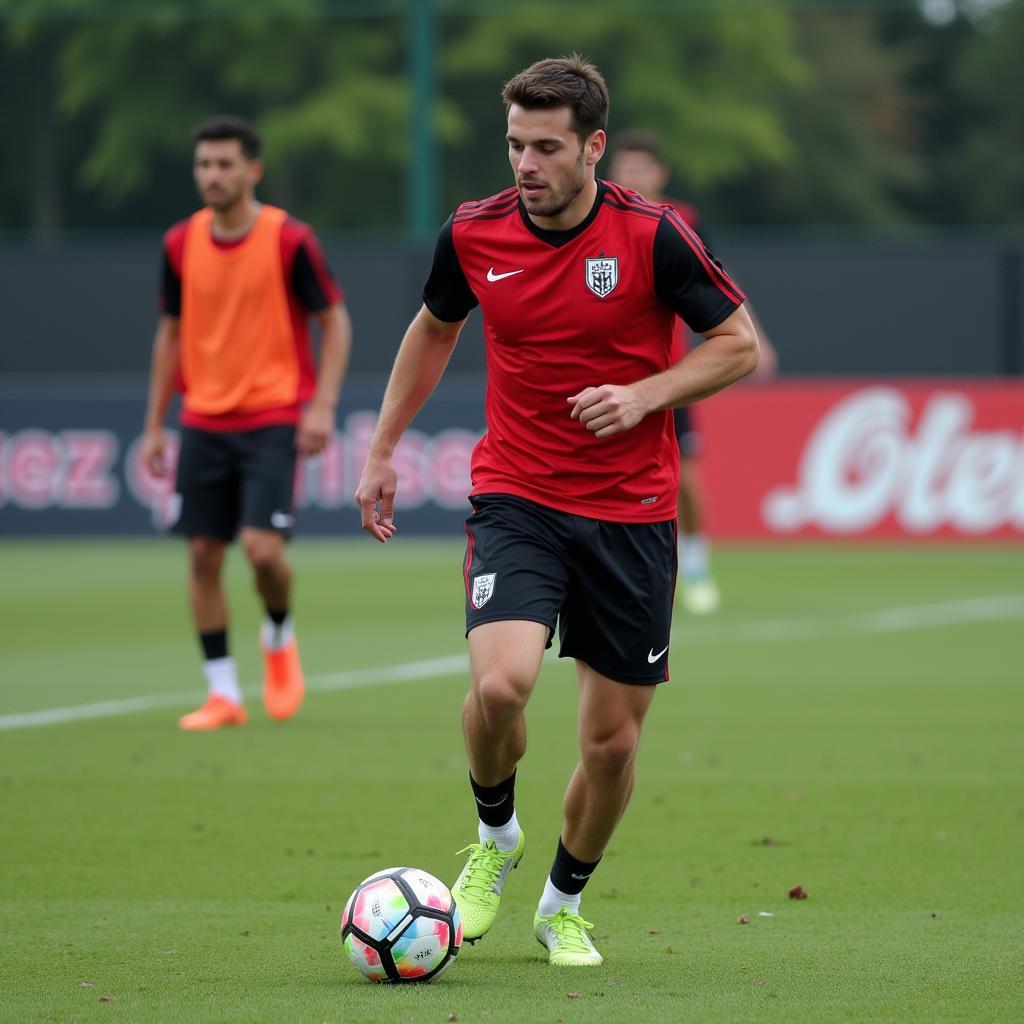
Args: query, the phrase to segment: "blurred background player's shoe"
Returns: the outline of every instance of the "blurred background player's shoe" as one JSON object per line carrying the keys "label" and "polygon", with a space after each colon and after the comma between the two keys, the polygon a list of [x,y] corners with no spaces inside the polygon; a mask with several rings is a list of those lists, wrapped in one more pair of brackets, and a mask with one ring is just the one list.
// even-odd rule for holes
{"label": "blurred background player's shoe", "polygon": [[599,966],[604,960],[593,944],[590,934],[593,924],[563,907],[557,914],[545,917],[536,914],[534,920],[535,935],[538,941],[549,950],[549,963],[556,966]]}
{"label": "blurred background player's shoe", "polygon": [[248,716],[243,705],[234,703],[217,694],[212,694],[200,708],[180,718],[178,724],[181,729],[187,731],[206,731],[224,727],[245,725]]}
{"label": "blurred background player's shoe", "polygon": [[304,678],[299,656],[297,641],[293,634],[284,645],[276,649],[269,648],[264,640],[262,648],[265,669],[263,695],[264,705],[271,718],[282,720],[295,714],[301,705],[304,697]]}
{"label": "blurred background player's shoe", "polygon": [[720,606],[721,600],[719,589],[714,581],[710,576],[690,580],[680,576],[677,598],[687,612],[696,615],[706,615],[717,611]]}

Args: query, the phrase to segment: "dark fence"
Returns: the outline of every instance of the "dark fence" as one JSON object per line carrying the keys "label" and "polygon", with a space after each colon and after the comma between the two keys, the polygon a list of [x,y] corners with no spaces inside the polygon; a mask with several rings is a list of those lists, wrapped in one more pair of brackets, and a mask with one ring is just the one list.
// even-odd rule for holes
{"label": "dark fence", "polygon": [[[723,237],[717,240],[726,263],[748,293],[779,354],[783,374],[880,374],[995,375],[1024,372],[1024,249],[993,238],[946,238],[912,241]],[[145,373],[155,318],[160,239],[148,238],[113,242],[74,241],[41,248],[11,244],[0,245],[0,373]],[[430,248],[375,243],[326,242],[329,263],[344,288],[356,331],[352,371],[386,374],[408,319],[415,313],[430,260]],[[484,367],[479,316],[473,316],[456,351],[452,370],[479,371]]]}

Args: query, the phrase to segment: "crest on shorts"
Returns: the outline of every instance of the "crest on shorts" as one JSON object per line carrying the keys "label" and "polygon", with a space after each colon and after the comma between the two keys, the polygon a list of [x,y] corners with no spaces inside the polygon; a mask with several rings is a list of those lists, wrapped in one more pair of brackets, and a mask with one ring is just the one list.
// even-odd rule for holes
{"label": "crest on shorts", "polygon": [[493,594],[496,576],[496,572],[489,574],[484,574],[474,577],[470,600],[474,608],[479,609],[489,601]]}
{"label": "crest on shorts", "polygon": [[600,298],[604,298],[614,290],[618,283],[618,261],[616,257],[606,257],[602,254],[599,258],[585,258],[585,276],[587,287]]}

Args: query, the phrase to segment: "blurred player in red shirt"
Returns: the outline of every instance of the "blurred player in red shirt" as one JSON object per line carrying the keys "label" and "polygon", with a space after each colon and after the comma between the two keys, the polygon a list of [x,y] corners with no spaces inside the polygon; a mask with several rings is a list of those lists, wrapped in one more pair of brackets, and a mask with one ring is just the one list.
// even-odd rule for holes
{"label": "blurred player in red shirt", "polygon": [[[720,606],[720,594],[711,572],[709,542],[705,533],[708,501],[698,461],[702,444],[694,408],[689,405],[674,409],[675,427],[680,456],[678,508],[679,595],[685,609],[694,614],[709,614]],[[712,246],[695,206],[666,196],[664,192],[671,174],[665,161],[662,140],[653,133],[634,131],[616,136],[608,176],[611,181],[635,191],[652,202],[672,207],[708,248]],[[755,377],[764,379],[775,374],[777,359],[775,351],[748,299],[746,307],[755,325],[760,345],[760,358]],[[674,359],[680,359],[690,346],[692,333],[679,318],[676,323]]]}

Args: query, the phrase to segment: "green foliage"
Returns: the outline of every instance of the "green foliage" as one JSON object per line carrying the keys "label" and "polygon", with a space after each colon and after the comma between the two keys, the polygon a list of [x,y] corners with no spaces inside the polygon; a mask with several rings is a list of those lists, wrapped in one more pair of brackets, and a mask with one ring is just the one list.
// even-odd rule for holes
{"label": "green foliage", "polygon": [[926,174],[917,141],[919,108],[914,93],[904,82],[914,54],[908,46],[884,45],[879,36],[878,14],[862,12],[805,13],[798,22],[800,52],[808,69],[808,88],[779,95],[777,105],[794,158],[784,166],[753,172],[732,195],[734,220],[777,223],[889,225],[909,219],[901,200],[903,191],[921,184]]}
{"label": "green foliage", "polygon": [[966,191],[968,219],[991,223],[1024,223],[1024,108],[1024,76],[1020,57],[1024,49],[1024,4],[1018,2],[992,14],[979,25],[954,72],[955,84],[971,108],[972,116],[961,125],[961,145],[950,153],[953,174],[977,186]]}
{"label": "green foliage", "polygon": [[[696,197],[711,223],[887,225],[918,222],[1024,222],[1020,52],[1024,36],[1021,0],[961,5],[963,11],[988,10],[943,28],[927,23],[910,3],[683,2],[651,0],[634,9],[623,2],[475,4],[437,1],[438,89],[431,123],[442,161],[440,219],[458,201],[498,191],[510,181],[502,135],[501,83],[538,57],[580,50],[600,66],[612,90],[611,132],[643,126],[664,135],[677,193]],[[267,138],[267,176],[263,194],[323,228],[400,231],[410,218],[404,202],[412,161],[413,84],[409,68],[409,5],[398,0],[364,5],[348,0],[268,0],[110,5],[109,0],[0,0],[0,107],[8,137],[24,143],[0,167],[0,228],[161,227],[184,213],[191,199],[190,130],[207,115],[225,110],[251,117]]]}
{"label": "green foliage", "polygon": [[[638,16],[623,9],[568,18],[562,13],[481,17],[463,22],[448,36],[443,52],[444,86],[459,97],[483,96],[489,113],[478,124],[493,125],[494,146],[504,159],[500,84],[536,59],[579,51],[597,64],[607,80],[612,100],[610,131],[644,127],[663,134],[672,164],[700,188],[735,175],[751,164],[784,164],[793,155],[776,109],[765,97],[800,87],[805,70],[794,50],[790,19],[770,4],[757,11]],[[456,161],[469,154],[455,151]]]}

